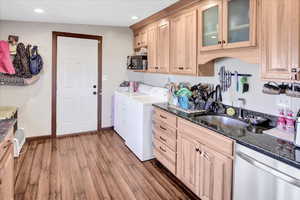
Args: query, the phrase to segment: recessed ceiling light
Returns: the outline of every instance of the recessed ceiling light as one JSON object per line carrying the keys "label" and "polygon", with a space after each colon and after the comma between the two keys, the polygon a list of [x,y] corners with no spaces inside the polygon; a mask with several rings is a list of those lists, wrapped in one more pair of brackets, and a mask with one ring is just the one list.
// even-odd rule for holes
{"label": "recessed ceiling light", "polygon": [[40,8],[37,8],[33,10],[35,11],[33,12],[38,13],[44,13],[44,10]]}
{"label": "recessed ceiling light", "polygon": [[136,16],[132,16],[131,19],[133,20],[137,20],[139,18]]}

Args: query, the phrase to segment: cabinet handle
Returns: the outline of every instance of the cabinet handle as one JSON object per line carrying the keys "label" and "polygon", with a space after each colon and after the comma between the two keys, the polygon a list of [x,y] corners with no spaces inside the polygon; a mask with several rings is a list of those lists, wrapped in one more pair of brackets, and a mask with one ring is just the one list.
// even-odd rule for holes
{"label": "cabinet handle", "polygon": [[158,69],[158,67],[155,67],[155,69]]}
{"label": "cabinet handle", "polygon": [[163,119],[167,119],[168,118],[162,115],[159,116]]}
{"label": "cabinet handle", "polygon": [[203,152],[199,149],[201,148],[195,148],[195,151],[200,153],[200,155],[201,157]]}
{"label": "cabinet handle", "polygon": [[167,141],[167,140],[160,136],[160,139],[165,142]]}
{"label": "cabinet handle", "polygon": [[12,145],[12,143],[9,139],[3,147],[3,151],[4,150],[8,148],[11,143]]}
{"label": "cabinet handle", "polygon": [[185,69],[182,67],[177,68],[180,70],[181,70]]}
{"label": "cabinet handle", "polygon": [[159,147],[161,151],[166,152],[165,148],[164,150],[161,146]]}
{"label": "cabinet handle", "polygon": [[224,44],[227,42],[224,40],[221,42]]}
{"label": "cabinet handle", "polygon": [[161,126],[160,125],[160,129],[165,130],[166,132],[167,129]]}
{"label": "cabinet handle", "polygon": [[220,41],[218,41],[218,44],[222,44],[222,42]]}
{"label": "cabinet handle", "polygon": [[203,153],[204,159],[205,157],[208,161],[209,159],[209,155],[208,157],[207,153]]}

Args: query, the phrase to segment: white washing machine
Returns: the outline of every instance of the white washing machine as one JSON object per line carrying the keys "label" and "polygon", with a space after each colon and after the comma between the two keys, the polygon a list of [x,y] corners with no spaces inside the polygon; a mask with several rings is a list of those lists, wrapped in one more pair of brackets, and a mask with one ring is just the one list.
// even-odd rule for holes
{"label": "white washing machine", "polygon": [[142,93],[148,95],[144,95],[128,96],[125,95],[117,96],[121,94],[116,94],[116,98],[118,99],[115,103],[116,110],[115,117],[115,129],[125,141],[125,143],[128,147],[141,161],[145,161],[154,158],[152,140],[153,142],[152,129],[152,118],[153,108],[152,104],[157,103],[167,103],[167,98],[168,90],[164,88],[153,87],[147,91]]}
{"label": "white washing machine", "polygon": [[113,119],[114,129],[125,141],[127,136],[128,130],[127,122],[130,117],[130,112],[128,107],[128,103],[129,101],[132,97],[149,96],[150,92],[153,87],[147,85],[141,84],[138,91],[139,92],[131,93],[127,90],[129,89],[119,88],[115,91],[114,98],[114,114]]}

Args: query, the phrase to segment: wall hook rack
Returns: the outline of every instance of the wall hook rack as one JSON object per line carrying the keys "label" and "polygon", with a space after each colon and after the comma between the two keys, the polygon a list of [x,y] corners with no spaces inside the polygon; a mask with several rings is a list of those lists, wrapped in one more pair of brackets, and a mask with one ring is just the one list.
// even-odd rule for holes
{"label": "wall hook rack", "polygon": [[[242,74],[238,73],[237,76],[242,77],[250,77],[253,75],[251,74]],[[235,76],[235,74],[233,73],[228,74],[231,76]],[[217,74],[220,75],[220,73]]]}

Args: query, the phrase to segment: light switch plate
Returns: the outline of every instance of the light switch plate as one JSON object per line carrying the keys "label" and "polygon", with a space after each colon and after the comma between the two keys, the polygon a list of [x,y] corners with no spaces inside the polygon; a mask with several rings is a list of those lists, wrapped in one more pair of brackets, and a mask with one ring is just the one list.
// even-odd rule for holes
{"label": "light switch plate", "polygon": [[102,80],[104,81],[108,80],[108,79],[107,75],[103,75]]}

